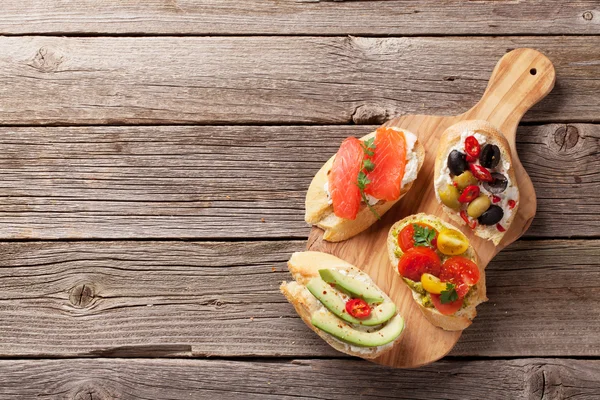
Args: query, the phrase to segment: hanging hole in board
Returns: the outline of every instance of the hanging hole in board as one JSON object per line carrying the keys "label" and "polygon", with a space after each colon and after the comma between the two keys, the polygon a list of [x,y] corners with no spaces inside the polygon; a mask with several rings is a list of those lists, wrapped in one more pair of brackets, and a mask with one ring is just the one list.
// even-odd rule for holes
{"label": "hanging hole in board", "polygon": [[536,75],[537,73],[537,72],[536,68],[531,68],[529,72],[530,72],[531,75]]}

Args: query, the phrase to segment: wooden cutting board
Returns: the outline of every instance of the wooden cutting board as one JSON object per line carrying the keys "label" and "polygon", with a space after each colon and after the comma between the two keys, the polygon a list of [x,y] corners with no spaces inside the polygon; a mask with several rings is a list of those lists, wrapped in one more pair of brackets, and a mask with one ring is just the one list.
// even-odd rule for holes
{"label": "wooden cutting board", "polygon": [[460,338],[461,332],[449,332],[433,326],[425,318],[412,298],[410,290],[401,280],[388,260],[386,245],[386,237],[393,223],[409,215],[421,212],[432,214],[450,222],[435,199],[433,185],[435,156],[440,137],[446,128],[462,120],[479,119],[486,120],[498,127],[510,144],[513,162],[520,192],[520,202],[517,215],[514,219],[502,242],[496,248],[491,242],[475,237],[467,227],[460,228],[466,234],[484,266],[502,249],[519,238],[530,226],[536,211],[536,194],[533,186],[517,155],[515,143],[517,126],[524,113],[552,90],[555,80],[555,70],[549,59],[536,50],[523,48],[514,50],[504,55],[496,65],[482,99],[471,110],[456,116],[408,115],[392,119],[385,124],[404,128],[416,134],[427,151],[424,164],[413,187],[402,200],[383,216],[382,220],[357,236],[340,243],[330,243],[322,240],[322,230],[313,227],[307,245],[308,249],[330,253],[350,262],[367,272],[384,291],[394,300],[406,322],[406,328],[401,341],[389,352],[373,361],[385,365],[404,368],[421,366],[435,361],[445,356]]}

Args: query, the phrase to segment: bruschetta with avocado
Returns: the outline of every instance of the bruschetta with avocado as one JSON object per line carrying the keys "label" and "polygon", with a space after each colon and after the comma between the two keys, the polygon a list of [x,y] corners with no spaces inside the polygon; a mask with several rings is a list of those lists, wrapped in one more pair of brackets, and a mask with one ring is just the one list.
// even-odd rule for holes
{"label": "bruschetta with avocado", "polygon": [[324,340],[338,351],[351,355],[368,359],[373,359],[390,350],[401,337],[404,329],[404,320],[398,313],[394,303],[372,280],[368,275],[352,265],[332,255],[319,252],[308,251],[294,253],[287,264],[295,281],[283,282],[279,288],[292,305],[305,323]]}
{"label": "bruschetta with avocado", "polygon": [[406,194],[416,179],[424,160],[425,151],[416,135],[406,130],[391,126],[384,126],[360,139],[349,137],[343,141],[337,153],[327,161],[314,177],[308,189],[305,204],[305,221],[324,230],[323,239],[331,242],[339,242],[354,236],[366,229],[374,223]]}
{"label": "bruschetta with avocado", "polygon": [[476,306],[481,303],[487,301],[484,268],[478,265],[477,255],[464,234],[450,224],[445,222],[434,216],[422,213],[407,217],[395,223],[391,228],[388,235],[388,254],[392,266],[411,290],[414,299],[427,319],[434,325],[449,331],[463,330],[468,327],[476,315]]}

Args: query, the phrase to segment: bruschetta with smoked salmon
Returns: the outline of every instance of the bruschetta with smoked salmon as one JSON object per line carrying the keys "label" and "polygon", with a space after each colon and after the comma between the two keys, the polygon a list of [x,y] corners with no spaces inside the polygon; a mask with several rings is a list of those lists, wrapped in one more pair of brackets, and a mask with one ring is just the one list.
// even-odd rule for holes
{"label": "bruschetta with smoked salmon", "polygon": [[338,152],[325,163],[312,180],[307,193],[305,205],[306,210],[305,217],[306,222],[324,229],[324,240],[335,242],[343,241],[365,230],[374,223],[410,190],[424,161],[425,152],[416,135],[404,129],[384,126],[360,139],[349,137],[342,142]]}

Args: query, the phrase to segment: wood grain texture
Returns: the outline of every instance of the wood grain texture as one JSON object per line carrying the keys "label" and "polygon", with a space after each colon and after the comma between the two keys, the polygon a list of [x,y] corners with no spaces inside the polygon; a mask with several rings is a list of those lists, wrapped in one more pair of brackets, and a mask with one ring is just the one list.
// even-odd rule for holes
{"label": "wood grain texture", "polygon": [[2,379],[1,399],[59,398],[103,400],[112,399],[241,399],[440,399],[517,399],[541,399],[546,400],[573,399],[597,399],[600,389],[600,360],[546,359],[527,359],[478,361],[452,361],[440,362],[418,370],[393,370],[363,361],[347,360],[292,360],[270,361],[184,360],[119,359],[23,360],[0,360],[0,375]]}
{"label": "wood grain texture", "polygon": [[111,34],[196,34],[200,35],[275,34],[345,35],[350,34],[384,35],[475,34],[596,34],[600,32],[598,2],[591,0],[583,0],[564,2],[557,0],[538,0],[520,4],[512,2],[480,1],[468,3],[468,13],[460,0],[439,2],[435,0],[414,1],[359,1],[279,0],[275,3],[259,0],[245,0],[242,7],[236,0],[149,0],[142,2],[135,0],[108,0],[101,2],[90,0],[60,1],[8,0],[3,3],[3,12],[0,18],[0,34],[22,34],[41,33],[64,34],[92,33]]}
{"label": "wood grain texture", "polygon": [[[103,242],[37,242],[0,244],[0,325],[0,357],[154,357],[229,356],[308,357],[341,356],[307,328],[278,290],[280,282],[289,279],[286,263],[292,252],[304,249],[305,241],[233,242]],[[476,322],[465,331],[452,356],[600,356],[600,344],[597,333],[600,329],[600,295],[599,240],[573,241],[544,240],[531,242],[520,241],[499,254],[487,268],[489,302],[479,306]]]}
{"label": "wood grain texture", "polygon": [[0,110],[0,123],[13,125],[64,124],[141,124],[195,123],[208,124],[313,123],[317,124],[380,123],[396,115],[411,114],[449,115],[465,112],[480,99],[496,61],[510,49],[533,46],[546,54],[556,66],[558,82],[555,90],[525,116],[525,121],[595,121],[600,119],[600,88],[598,54],[595,40],[584,37],[457,37],[435,38],[287,37],[217,37],[87,38],[39,37],[0,37],[0,79],[4,101]]}
{"label": "wood grain texture", "polygon": [[[0,128],[0,210],[0,238],[52,239],[71,238],[241,238],[251,236],[261,238],[289,237],[306,238],[310,229],[303,220],[305,192],[313,176],[325,160],[336,152],[342,139],[351,135],[359,137],[375,128],[371,126],[261,126],[169,127],[146,127]],[[549,124],[540,126],[521,126],[517,135],[517,147],[522,162],[532,179],[538,195],[538,212],[527,237],[600,236],[600,202],[596,195],[600,189],[600,157],[600,125],[582,124]]]}

